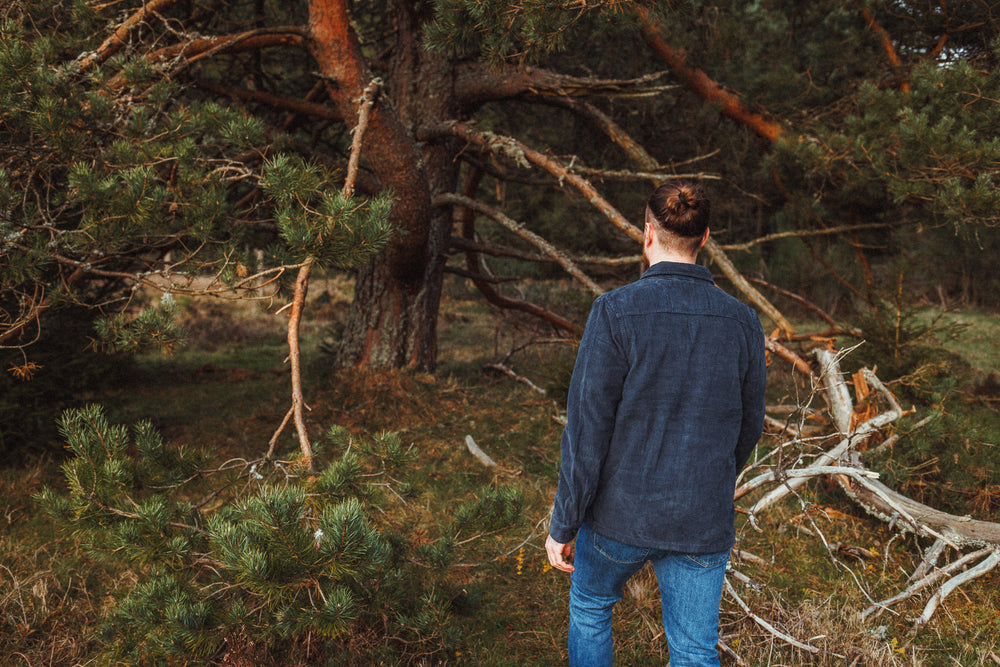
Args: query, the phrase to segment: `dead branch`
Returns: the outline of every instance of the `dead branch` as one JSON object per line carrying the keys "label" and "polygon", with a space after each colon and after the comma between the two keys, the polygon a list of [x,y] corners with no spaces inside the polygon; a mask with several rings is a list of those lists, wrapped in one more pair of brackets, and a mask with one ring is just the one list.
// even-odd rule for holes
{"label": "dead branch", "polygon": [[[541,263],[556,261],[553,257],[543,254],[525,252],[509,246],[487,244],[468,238],[453,236],[449,240],[449,246],[458,250],[489,255],[499,257],[509,257],[528,262]],[[615,267],[620,266],[639,266],[641,262],[641,255],[631,255],[615,257],[583,256],[565,255],[576,265],[582,264]]]}
{"label": "dead branch", "polygon": [[988,556],[979,563],[962,574],[952,577],[929,599],[921,615],[916,620],[910,633],[915,633],[928,622],[936,609],[950,593],[962,585],[989,572],[1000,564],[1000,549],[993,549]]}
{"label": "dead branch", "polygon": [[742,293],[787,336],[794,334],[795,330],[785,317],[760,292],[755,289],[735,267],[725,253],[713,239],[709,238],[704,247],[706,253],[738,290]]}
{"label": "dead branch", "polygon": [[603,294],[604,290],[578,268],[566,254],[556,248],[552,244],[528,229],[522,224],[508,217],[501,212],[483,203],[463,195],[448,193],[444,193],[437,196],[434,201],[435,205],[450,204],[459,205],[475,211],[487,216],[505,228],[533,244],[559,264],[572,276],[582,283],[595,297]]}
{"label": "dead branch", "polygon": [[[872,614],[886,610],[892,605],[915,595],[925,588],[949,576],[953,573],[962,569],[969,563],[986,556],[994,550],[987,547],[974,552],[967,553],[948,565],[914,581],[903,591],[889,598],[873,604],[860,613],[863,620]],[[940,545],[939,553],[946,547],[945,543],[939,540],[935,542],[935,546]],[[926,559],[921,565],[925,565]]]}
{"label": "dead branch", "polygon": [[749,277],[746,279],[752,284],[761,286],[792,300],[813,312],[827,323],[834,330],[838,332],[841,330],[832,317],[820,308],[800,295],[789,291],[772,284],[761,279]]}
{"label": "dead branch", "polygon": [[[486,268],[480,257],[476,248],[466,248],[466,260],[469,277],[480,292],[491,303],[499,308],[517,310],[536,316],[564,331],[578,335],[578,328],[567,319],[541,306],[524,300],[507,297],[495,289],[492,284],[492,277],[484,275]],[[474,220],[474,210],[461,206],[457,216],[460,222],[465,242],[472,243],[475,235]],[[478,187],[482,173],[481,169],[474,169],[469,175],[463,187],[467,197],[471,198]]]}
{"label": "dead branch", "polygon": [[[566,182],[574,187],[621,231],[637,242],[642,242],[642,231],[633,225],[605,199],[601,196],[589,181],[574,173],[557,160],[532,149],[512,138],[488,132],[475,131],[469,124],[456,121],[451,121],[437,125],[422,127],[420,134],[422,138],[432,138],[444,135],[452,135],[461,138],[483,150],[502,154],[521,164],[534,164],[558,178],[560,183]],[[714,240],[710,238],[705,246],[706,253],[738,289],[742,293],[784,332],[788,335],[794,334],[794,329],[783,315],[743,277]]]}
{"label": "dead branch", "polygon": [[667,72],[656,72],[633,79],[606,79],[573,76],[536,67],[526,67],[510,64],[495,68],[487,66],[479,62],[467,62],[458,67],[455,83],[456,100],[465,108],[475,107],[487,102],[516,98],[539,99],[544,97],[573,98],[593,97],[614,98],[654,97],[678,86],[658,82]]}
{"label": "dead branch", "polygon": [[773,354],[789,362],[801,373],[807,376],[811,375],[812,371],[808,363],[801,356],[784,346],[772,337],[767,337],[765,340],[766,349]]}
{"label": "dead branch", "polygon": [[793,646],[813,654],[817,654],[821,652],[819,648],[803,643],[780,631],[761,617],[755,614],[737,593],[733,587],[727,579],[725,583],[726,592],[730,595],[750,618],[761,627],[766,630],[779,639]]}
{"label": "dead branch", "polygon": [[120,24],[117,29],[94,51],[80,56],[80,71],[84,72],[94,66],[105,62],[109,58],[117,53],[126,46],[131,35],[145,22],[148,17],[177,3],[179,0],[151,0]]}
{"label": "dead branch", "polygon": [[[815,350],[820,367],[820,377],[809,376],[821,391],[840,441],[832,448],[814,460],[813,464],[800,470],[773,470],[741,486],[739,491],[748,492],[770,481],[781,481],[782,485],[773,489],[755,504],[750,511],[751,522],[758,513],[825,469],[851,499],[872,515],[889,524],[890,528],[936,539],[910,578],[908,587],[899,594],[873,604],[861,613],[862,619],[912,596],[933,584],[944,581],[928,601],[921,615],[914,624],[912,632],[916,632],[926,624],[945,597],[962,585],[996,568],[1000,563],[1000,524],[949,514],[924,505],[890,489],[864,468],[854,447],[904,414],[894,396],[871,370],[864,369],[854,383],[859,399],[865,395],[861,382],[877,392],[886,406],[884,411],[858,424],[852,424],[856,414],[851,396],[839,366],[842,354],[828,349]],[[971,546],[981,549],[963,555],[947,566],[935,570],[935,564],[948,546],[958,551]],[[957,574],[969,564],[978,561],[976,565],[962,574]]]}
{"label": "dead branch", "polygon": [[534,391],[543,395],[546,395],[546,390],[538,386],[527,377],[519,374],[503,363],[489,363],[484,366],[485,369],[495,370],[512,378],[526,385]]}
{"label": "dead branch", "polygon": [[637,242],[642,241],[642,231],[633,225],[605,199],[599,193],[587,180],[572,172],[559,161],[529,147],[513,138],[486,131],[476,131],[469,124],[455,121],[451,121],[437,126],[423,128],[423,133],[431,137],[443,135],[452,135],[458,137],[483,150],[502,154],[522,165],[534,164],[559,179],[560,183],[566,182],[574,187],[621,231]]}
{"label": "dead branch", "polygon": [[[292,395],[292,412],[300,446],[306,466],[309,470],[313,470],[313,454],[302,409],[309,409],[304,400],[302,388],[301,367],[301,353],[299,343],[299,328],[308,290],[309,278],[314,259],[309,257],[299,269],[297,276],[291,311],[287,327],[287,339],[291,369]],[[348,197],[353,195],[360,157],[363,136],[382,81],[374,78],[365,89],[358,102],[358,122],[352,131],[353,137],[346,176],[342,191]],[[287,415],[275,435],[270,441],[269,456],[273,451],[278,433],[283,429],[288,420]]]}
{"label": "dead branch", "polygon": [[[866,376],[871,381],[874,377],[877,385],[890,404],[890,409],[869,419],[850,431],[850,396],[848,395],[846,422],[843,414],[844,408],[842,392],[846,391],[846,386],[839,372],[839,366],[834,366],[827,356],[827,350],[817,356],[827,357],[828,362],[824,363],[823,382],[831,411],[834,415],[834,422],[842,438],[835,447],[817,457],[809,468],[818,468],[836,463],[853,446],[862,442],[888,424],[899,419],[904,414],[892,396],[869,370]],[[757,502],[750,511],[751,515],[756,515],[794,490],[807,482],[813,475],[787,478],[781,486],[775,488]],[[786,478],[789,471],[785,471]]]}
{"label": "dead branch", "polygon": [[490,457],[480,448],[471,435],[467,435],[465,438],[465,443],[470,453],[485,466],[495,468],[497,465],[494,460]]}
{"label": "dead branch", "polygon": [[738,251],[747,250],[757,245],[785,238],[800,238],[816,236],[841,234],[866,229],[879,229],[893,227],[893,223],[864,223],[866,224],[847,225],[820,229],[800,230],[793,230],[768,234],[743,243],[722,245],[721,247],[728,251]]}

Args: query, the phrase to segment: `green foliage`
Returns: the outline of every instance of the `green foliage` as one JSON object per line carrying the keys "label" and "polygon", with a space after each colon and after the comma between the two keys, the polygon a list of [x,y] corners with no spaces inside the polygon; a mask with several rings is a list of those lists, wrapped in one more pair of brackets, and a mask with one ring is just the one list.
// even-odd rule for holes
{"label": "green foliage", "polygon": [[[34,315],[71,304],[99,306],[98,336],[111,348],[133,352],[151,345],[167,352],[182,342],[166,301],[144,313],[134,296],[138,287],[152,285],[152,274],[176,284],[208,274],[231,287],[257,287],[240,283],[251,267],[259,273],[310,259],[323,266],[353,267],[375,255],[389,237],[388,212],[392,202],[388,193],[367,201],[341,195],[333,173],[306,166],[302,160],[275,150],[286,141],[269,130],[266,122],[245,109],[188,95],[179,79],[168,76],[144,54],[135,50],[116,55],[101,67],[81,72],[72,58],[93,48],[93,13],[85,3],[16,3],[0,22],[0,143],[6,147],[0,168],[0,334],[17,333],[20,346],[29,348],[33,332],[45,323]],[[268,248],[261,265],[253,251]]]}
{"label": "green foliage", "polygon": [[535,61],[549,54],[565,49],[572,38],[572,28],[593,13],[601,15],[621,12],[626,3],[616,0],[607,0],[593,4],[562,0],[528,0],[514,3],[497,1],[439,0],[435,3],[435,21],[427,26],[425,32],[428,46],[460,56],[479,55],[496,64],[509,60],[524,60]]}
{"label": "green foliage", "polygon": [[207,468],[207,462],[165,444],[156,429],[144,421],[131,429],[110,423],[100,406],[66,411],[59,428],[71,456],[63,465],[69,496],[45,488],[37,498],[49,514],[110,564],[135,571],[140,583],[119,595],[104,617],[102,639],[108,658],[131,664],[214,655],[227,637],[241,632],[275,645],[304,636],[335,638],[386,613],[399,621],[398,631],[422,642],[438,635],[431,621],[439,621],[446,607],[433,592],[436,580],[414,556],[428,559],[427,564],[445,568],[460,550],[455,538],[463,532],[462,544],[476,540],[467,531],[496,534],[518,523],[523,500],[519,491],[507,487],[487,488],[461,506],[447,524],[446,549],[414,551],[405,535],[387,533],[378,520],[409,492],[400,477],[409,455],[396,434],[384,434],[361,443],[341,428],[332,428],[326,446],[343,447],[343,455],[315,476],[290,474],[289,462],[260,460],[238,467]]}
{"label": "green foliage", "polygon": [[275,200],[276,214],[281,235],[291,250],[294,261],[302,262],[308,258],[321,265],[348,267],[358,266],[368,260],[384,246],[392,231],[388,218],[392,203],[391,194],[385,193],[366,202],[348,195],[332,186],[330,175],[324,173],[317,167],[292,156],[280,155],[265,165],[261,183],[262,188]]}
{"label": "green foliage", "polygon": [[129,320],[124,313],[118,313],[110,317],[100,317],[95,322],[95,330],[99,340],[117,351],[132,353],[141,349],[156,348],[165,356],[173,353],[184,341],[184,332],[176,325],[177,304],[168,292],[160,300],[158,305],[143,310],[135,317]]}

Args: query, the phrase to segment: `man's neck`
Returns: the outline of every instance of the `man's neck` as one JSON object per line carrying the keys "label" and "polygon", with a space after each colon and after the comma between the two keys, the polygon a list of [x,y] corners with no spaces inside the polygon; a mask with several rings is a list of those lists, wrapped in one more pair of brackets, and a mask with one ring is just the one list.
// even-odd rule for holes
{"label": "man's neck", "polygon": [[697,253],[690,255],[672,252],[666,250],[662,248],[658,247],[648,249],[646,255],[647,262],[651,266],[663,261],[690,264],[695,264],[697,259]]}

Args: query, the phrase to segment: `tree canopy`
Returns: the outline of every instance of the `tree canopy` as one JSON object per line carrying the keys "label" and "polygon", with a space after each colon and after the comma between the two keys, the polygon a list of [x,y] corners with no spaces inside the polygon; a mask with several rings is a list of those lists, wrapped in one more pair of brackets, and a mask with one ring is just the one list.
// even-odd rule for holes
{"label": "tree canopy", "polygon": [[[707,180],[717,202],[709,260],[786,336],[792,332],[780,309],[850,300],[874,304],[888,275],[924,293],[938,288],[958,298],[991,299],[998,200],[997,3],[834,2],[688,2],[650,5],[622,0],[518,2],[314,0],[302,3],[153,0],[110,4],[14,2],[4,10],[0,36],[0,221],[3,231],[0,342],[21,352],[15,367],[30,373],[30,344],[44,327],[46,311],[76,302],[98,308],[104,337],[126,348],[147,338],[167,348],[176,342],[151,311],[143,318],[119,316],[143,284],[180,294],[209,275],[209,291],[250,292],[273,280],[287,283],[304,261],[356,270],[356,298],[340,353],[343,363],[433,368],[437,355],[435,321],[445,271],[468,275],[493,304],[534,314],[556,329],[572,331],[581,323],[501,291],[481,267],[484,255],[512,253],[561,267],[594,294],[599,274],[632,256],[643,199],[655,183],[682,175]],[[364,99],[372,104],[351,195],[341,193]]]}

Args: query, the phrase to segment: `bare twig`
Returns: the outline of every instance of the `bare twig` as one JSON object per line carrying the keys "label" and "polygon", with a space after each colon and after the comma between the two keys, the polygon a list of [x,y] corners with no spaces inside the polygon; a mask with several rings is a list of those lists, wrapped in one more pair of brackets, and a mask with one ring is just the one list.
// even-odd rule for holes
{"label": "bare twig", "polygon": [[813,654],[817,654],[821,652],[819,648],[803,643],[780,631],[761,617],[752,612],[750,608],[737,593],[728,580],[726,580],[725,585],[726,590],[729,594],[753,621],[779,639],[791,645]]}
{"label": "bare twig", "polygon": [[435,204],[453,204],[465,207],[487,216],[510,231],[527,240],[549,256],[586,287],[596,296],[603,294],[604,290],[578,268],[568,256],[544,239],[528,229],[522,224],[508,217],[501,212],[481,202],[462,195],[450,193],[444,193],[435,198]]}

